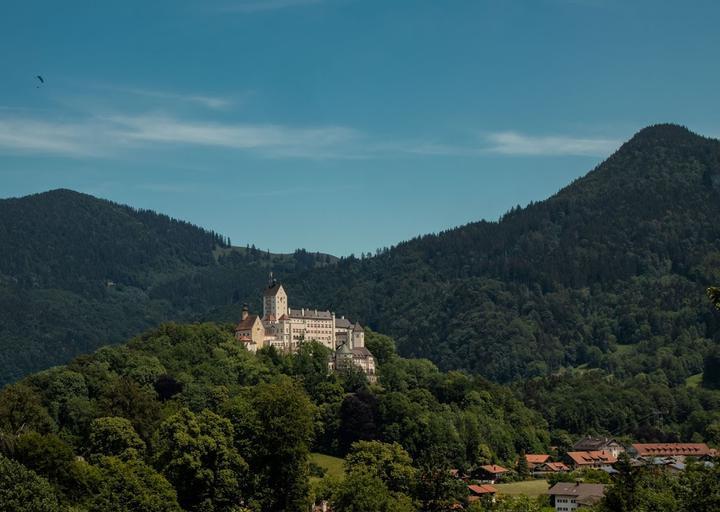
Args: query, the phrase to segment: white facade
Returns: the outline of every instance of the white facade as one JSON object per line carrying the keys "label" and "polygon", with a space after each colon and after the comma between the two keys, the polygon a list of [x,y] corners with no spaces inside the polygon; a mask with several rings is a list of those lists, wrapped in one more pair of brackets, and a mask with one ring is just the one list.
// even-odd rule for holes
{"label": "white facade", "polygon": [[[371,381],[375,381],[375,359],[365,346],[364,330],[359,323],[352,323],[344,317],[336,318],[334,312],[306,308],[294,309],[289,307],[287,294],[282,285],[273,280],[271,274],[271,280],[263,295],[263,316],[261,320],[263,333],[259,336],[255,336],[258,347],[272,346],[281,351],[292,353],[297,351],[299,344],[305,341],[317,341],[336,353],[342,348],[347,360],[363,370]],[[246,324],[247,311],[245,307],[243,314],[243,320],[236,330],[236,339],[247,342],[246,338],[250,333]],[[337,355],[334,355],[329,367],[336,368],[343,365],[336,365]]]}

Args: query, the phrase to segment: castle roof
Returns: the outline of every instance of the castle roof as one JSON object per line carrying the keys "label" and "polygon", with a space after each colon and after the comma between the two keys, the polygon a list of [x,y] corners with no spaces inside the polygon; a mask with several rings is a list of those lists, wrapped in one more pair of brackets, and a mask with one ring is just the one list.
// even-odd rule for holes
{"label": "castle roof", "polygon": [[[364,358],[373,357],[371,352],[365,347],[355,347],[357,348],[352,348],[351,351],[352,352],[354,356]],[[343,346],[345,345],[344,343]]]}
{"label": "castle roof", "polygon": [[336,352],[341,354],[344,355],[349,355],[353,354],[352,349],[350,349],[347,343],[344,343],[338,347]]}
{"label": "castle roof", "polygon": [[268,314],[264,319],[265,321],[274,322],[276,321],[276,317],[274,315],[270,314]]}
{"label": "castle roof", "polygon": [[274,296],[282,289],[282,285],[280,283],[273,281],[273,283],[266,288],[264,292],[264,296]]}
{"label": "castle roof", "polygon": [[283,314],[278,320],[280,321],[289,320],[289,316],[287,314]]}
{"label": "castle roof", "polygon": [[292,318],[315,319],[319,319],[328,320],[332,319],[332,313],[329,311],[323,311],[307,309],[295,309],[289,308],[289,316]]}
{"label": "castle roof", "polygon": [[354,326],[353,328],[353,332],[364,332],[362,327],[358,321]]}
{"label": "castle roof", "polygon": [[348,319],[344,318],[336,318],[335,321],[336,328],[351,328],[352,324]]}
{"label": "castle roof", "polygon": [[241,320],[237,325],[235,330],[238,331],[245,330],[251,330],[256,321],[258,317],[257,315],[248,315],[245,319]]}

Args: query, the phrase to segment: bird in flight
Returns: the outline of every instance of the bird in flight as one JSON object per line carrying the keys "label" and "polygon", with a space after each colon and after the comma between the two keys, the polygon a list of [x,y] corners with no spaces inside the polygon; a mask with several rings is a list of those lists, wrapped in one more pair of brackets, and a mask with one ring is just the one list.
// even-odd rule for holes
{"label": "bird in flight", "polygon": [[[44,84],[44,80],[42,76],[40,75],[36,75],[36,77],[40,82],[41,85]],[[38,88],[41,86],[39,85],[36,87]]]}

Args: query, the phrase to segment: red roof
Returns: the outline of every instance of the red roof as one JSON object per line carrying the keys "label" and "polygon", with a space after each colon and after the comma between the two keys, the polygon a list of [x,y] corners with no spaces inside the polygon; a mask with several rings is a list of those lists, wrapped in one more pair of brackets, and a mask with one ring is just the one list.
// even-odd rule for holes
{"label": "red roof", "polygon": [[551,457],[547,454],[526,454],[526,459],[529,464],[541,464],[547,462],[547,460]]}
{"label": "red roof", "polygon": [[612,464],[618,461],[609,451],[580,451],[578,452],[568,452],[567,454],[576,465],[592,465],[600,463],[601,464]]}
{"label": "red roof", "polygon": [[497,492],[497,489],[491,485],[476,485],[467,485],[470,492],[476,495],[489,494],[493,494]]}
{"label": "red roof", "polygon": [[546,469],[547,471],[558,472],[569,471],[570,468],[565,464],[561,462],[549,462],[542,464],[541,469]]}
{"label": "red roof", "polygon": [[279,319],[281,321],[285,320],[289,320],[289,316],[287,314],[283,314]]}
{"label": "red roof", "polygon": [[712,450],[704,443],[655,443],[653,444],[632,444],[633,448],[637,451],[638,456],[703,456],[712,454]]}
{"label": "red roof", "polygon": [[497,465],[484,465],[480,467],[483,470],[487,473],[495,474],[499,474],[509,472],[509,470],[501,466]]}

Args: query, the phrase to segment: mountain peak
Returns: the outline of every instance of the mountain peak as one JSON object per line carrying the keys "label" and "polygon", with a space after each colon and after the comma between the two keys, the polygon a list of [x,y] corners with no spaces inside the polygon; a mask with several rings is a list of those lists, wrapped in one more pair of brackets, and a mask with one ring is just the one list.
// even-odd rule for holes
{"label": "mountain peak", "polygon": [[670,123],[662,123],[645,127],[635,134],[627,144],[648,143],[673,143],[682,142],[694,139],[698,139],[702,137],[691,131],[686,127],[681,125]]}

